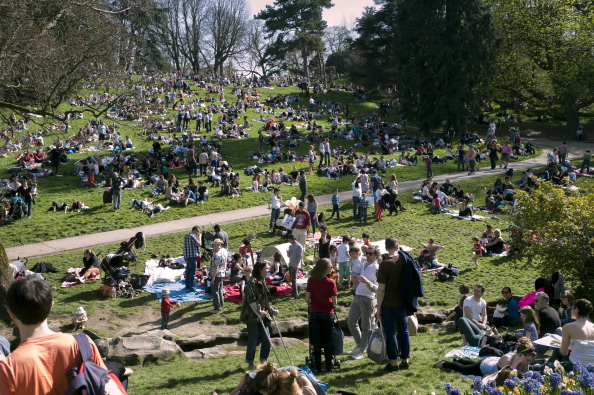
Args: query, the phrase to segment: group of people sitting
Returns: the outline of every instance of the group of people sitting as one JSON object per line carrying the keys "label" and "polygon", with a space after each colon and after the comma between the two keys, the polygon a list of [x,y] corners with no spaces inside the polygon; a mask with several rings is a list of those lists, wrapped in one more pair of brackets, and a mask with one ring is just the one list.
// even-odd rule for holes
{"label": "group of people sitting", "polygon": [[[434,368],[444,368],[475,376],[488,376],[488,379],[496,379],[500,385],[503,380],[517,376],[521,377],[529,370],[541,371],[547,366],[552,367],[557,360],[567,371],[571,371],[576,364],[583,366],[594,363],[594,325],[588,318],[593,310],[592,303],[585,299],[574,300],[573,294],[568,291],[562,292],[559,309],[552,308],[549,303],[558,300],[550,298],[560,291],[553,286],[552,290],[539,288],[539,290],[522,298],[519,303],[508,286],[501,290],[502,298],[498,300],[490,324],[488,318],[487,303],[482,297],[486,288],[481,284],[476,284],[473,289],[473,294],[469,296],[470,288],[463,283],[460,287],[461,299],[450,317],[456,318],[464,344],[481,348],[480,355],[489,357],[479,361],[456,358],[452,361],[443,360],[435,364]],[[522,328],[510,333],[500,334],[496,328],[505,329],[522,324]],[[561,337],[560,342],[541,342],[543,338],[549,338],[550,334],[555,334]],[[558,284],[562,282],[557,274],[551,278]],[[552,349],[552,353],[548,358],[543,355]],[[534,363],[538,355],[543,363]]]}

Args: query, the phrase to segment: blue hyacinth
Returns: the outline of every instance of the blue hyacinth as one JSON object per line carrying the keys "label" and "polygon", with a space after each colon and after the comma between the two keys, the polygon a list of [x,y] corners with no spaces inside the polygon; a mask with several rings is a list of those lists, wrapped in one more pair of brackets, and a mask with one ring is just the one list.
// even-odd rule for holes
{"label": "blue hyacinth", "polygon": [[510,389],[514,389],[517,385],[515,381],[510,379],[506,379],[504,382],[504,385]]}
{"label": "blue hyacinth", "polygon": [[472,388],[477,391],[479,391],[479,392],[483,390],[483,387],[481,378],[475,378]]}
{"label": "blue hyacinth", "polygon": [[549,382],[552,388],[553,389],[557,389],[560,382],[561,382],[562,378],[562,376],[558,373],[554,372],[556,373],[551,373],[549,376]]}
{"label": "blue hyacinth", "polygon": [[561,395],[584,395],[582,391],[576,390],[562,390],[560,394]]}
{"label": "blue hyacinth", "polygon": [[450,383],[446,383],[444,386],[444,388],[446,392],[447,395],[461,395],[461,392],[453,387]]}
{"label": "blue hyacinth", "polygon": [[544,378],[543,378],[541,373],[537,371],[533,371],[532,378],[534,380],[540,383],[544,383]]}
{"label": "blue hyacinth", "polygon": [[594,389],[594,373],[591,373],[587,371],[586,372],[582,372],[582,374],[578,375],[578,379],[584,389]]}
{"label": "blue hyacinth", "polygon": [[581,372],[582,371],[582,367],[581,363],[576,361],[577,362],[573,363],[573,371],[577,373],[577,372]]}
{"label": "blue hyacinth", "polygon": [[592,373],[594,373],[594,365],[592,364],[588,364],[586,367],[586,371]]}

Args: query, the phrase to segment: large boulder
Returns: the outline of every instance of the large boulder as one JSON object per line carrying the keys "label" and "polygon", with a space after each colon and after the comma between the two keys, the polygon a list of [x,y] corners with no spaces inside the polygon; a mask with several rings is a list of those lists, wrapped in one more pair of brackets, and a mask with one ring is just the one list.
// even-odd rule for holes
{"label": "large boulder", "polygon": [[110,358],[125,365],[136,364],[158,360],[167,361],[171,360],[174,356],[182,353],[181,349],[174,341],[166,340],[159,336],[145,334],[143,335],[138,335],[114,338],[110,343]]}
{"label": "large boulder", "polygon": [[[301,340],[294,338],[287,337],[283,337],[282,341],[283,340],[286,347],[290,347],[305,344]],[[276,348],[283,347],[283,344],[280,338],[276,337],[272,338],[271,337],[272,345]]]}
{"label": "large boulder", "polygon": [[176,343],[184,350],[193,350],[210,346],[218,344],[227,343],[231,343],[238,340],[240,337],[240,333],[233,333],[229,334],[201,334],[197,336],[189,338],[185,338],[176,340]]}
{"label": "large boulder", "polygon": [[416,311],[416,316],[418,320],[419,324],[440,323],[446,320],[449,311],[446,309],[425,309]]}
{"label": "large boulder", "polygon": [[[283,335],[306,335],[308,332],[308,322],[304,320],[300,320],[296,319],[297,320],[284,321],[278,322],[278,328]],[[277,335],[276,325],[271,325],[272,333]]]}
{"label": "large boulder", "polygon": [[190,359],[197,360],[208,359],[217,357],[221,357],[230,353],[221,346],[215,346],[213,347],[200,349],[187,352],[184,354]]}

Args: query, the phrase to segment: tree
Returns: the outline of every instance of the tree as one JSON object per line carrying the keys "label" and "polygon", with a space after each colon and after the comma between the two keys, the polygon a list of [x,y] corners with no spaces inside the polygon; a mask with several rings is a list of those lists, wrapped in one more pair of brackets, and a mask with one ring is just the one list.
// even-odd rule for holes
{"label": "tree", "polygon": [[207,22],[210,37],[207,42],[212,52],[214,71],[223,74],[223,66],[226,61],[238,53],[242,48],[242,42],[245,31],[248,18],[248,6],[245,0],[213,0],[209,7],[209,14]]}
{"label": "tree", "polygon": [[273,61],[282,62],[288,53],[295,50],[299,51],[302,64],[302,74],[308,81],[310,77],[309,68],[310,56],[323,48],[322,36],[327,24],[322,18],[322,11],[333,6],[330,0],[275,0],[273,7],[269,5],[255,17],[264,21],[267,33],[269,37],[276,35],[276,41],[269,47],[267,54]]}
{"label": "tree", "polygon": [[4,301],[0,305],[0,320],[1,320],[7,323],[11,321],[5,304],[7,292],[13,280],[12,275],[12,270],[10,269],[8,259],[4,246],[0,240],[0,300]]}
{"label": "tree", "polygon": [[266,78],[279,69],[274,63],[270,62],[266,54],[268,48],[274,40],[274,37],[267,37],[264,30],[264,23],[260,20],[253,19],[249,21],[246,31],[245,46],[245,53],[239,54],[235,58],[238,63],[244,70],[262,77]]}
{"label": "tree", "polygon": [[[160,45],[166,55],[172,63],[175,70],[182,70],[183,66],[183,55],[182,36],[183,34],[181,29],[183,24],[181,19],[182,13],[182,3],[186,0],[163,0],[162,5],[163,16],[157,24],[156,31]],[[186,27],[186,34],[188,34],[188,30]]]}
{"label": "tree", "polygon": [[128,37],[128,32],[123,29],[119,18],[120,14],[130,9],[113,10],[107,0],[58,0],[22,1],[0,0],[0,38],[0,107],[22,115],[33,113],[63,120],[67,119],[69,112],[60,115],[55,109],[67,98],[79,91],[84,83],[100,84],[104,78],[109,78],[120,70],[120,66],[117,62],[119,43]]}
{"label": "tree", "polygon": [[469,120],[478,112],[484,99],[488,97],[488,85],[494,70],[495,56],[497,52],[498,38],[490,12],[482,0],[459,1],[455,0],[400,0],[396,1],[384,0],[387,7],[394,12],[394,41],[390,45],[390,55],[394,55],[395,81],[397,85],[403,111],[410,117],[416,119],[422,130],[426,131],[439,126],[445,121],[457,130],[464,129]]}
{"label": "tree", "polygon": [[594,296],[594,227],[590,226],[594,218],[594,193],[582,193],[563,189],[548,182],[539,182],[537,187],[530,196],[524,192],[518,192],[516,196],[519,204],[514,219],[520,230],[517,237],[517,246],[522,253],[517,257],[527,260],[527,264],[539,268],[543,276],[547,277],[558,271],[576,288],[579,294],[592,300]]}
{"label": "tree", "polygon": [[353,34],[352,30],[345,25],[341,25],[339,26],[331,26],[326,29],[324,33],[323,39],[325,44],[326,49],[330,52],[330,54],[347,50],[351,44],[353,40]]}
{"label": "tree", "polygon": [[495,81],[497,96],[506,105],[515,102],[525,102],[549,109],[552,114],[566,119],[569,133],[575,132],[579,123],[579,111],[594,103],[594,13],[594,7],[586,1],[560,0],[504,0],[495,2],[493,8],[495,17],[504,38],[499,59],[499,72]]}

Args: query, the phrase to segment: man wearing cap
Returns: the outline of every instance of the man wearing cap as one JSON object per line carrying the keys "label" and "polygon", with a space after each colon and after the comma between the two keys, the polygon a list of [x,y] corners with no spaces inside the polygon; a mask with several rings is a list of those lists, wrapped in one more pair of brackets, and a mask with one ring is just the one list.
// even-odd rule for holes
{"label": "man wearing cap", "polygon": [[210,313],[214,314],[218,313],[221,311],[224,304],[223,285],[228,257],[228,252],[223,246],[223,242],[220,238],[215,238],[212,243],[213,247],[213,256],[211,262],[211,276],[212,280],[211,285],[211,293],[213,300],[213,309]]}
{"label": "man wearing cap", "polygon": [[307,235],[307,231],[311,223],[311,218],[309,212],[303,209],[305,206],[303,202],[298,203],[298,209],[294,211],[293,216],[296,217],[292,228],[293,232],[292,232],[299,244],[304,248]]}
{"label": "man wearing cap", "polygon": [[197,258],[200,257],[200,231],[198,226],[194,226],[190,232],[184,238],[184,258],[186,263],[185,276],[185,289],[191,292],[195,292],[195,276],[197,265]]}
{"label": "man wearing cap", "polygon": [[287,251],[289,258],[289,270],[291,282],[292,290],[291,299],[295,299],[298,293],[296,281],[297,277],[297,273],[301,265],[302,260],[303,256],[303,248],[301,244],[297,243],[295,235],[289,234],[287,237],[290,243],[290,245]]}

